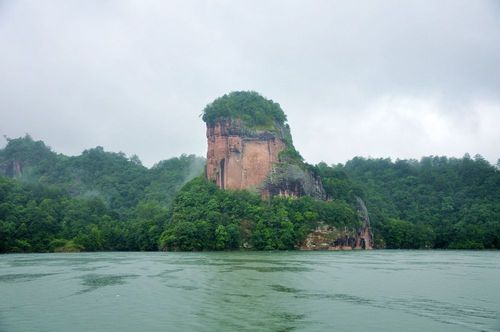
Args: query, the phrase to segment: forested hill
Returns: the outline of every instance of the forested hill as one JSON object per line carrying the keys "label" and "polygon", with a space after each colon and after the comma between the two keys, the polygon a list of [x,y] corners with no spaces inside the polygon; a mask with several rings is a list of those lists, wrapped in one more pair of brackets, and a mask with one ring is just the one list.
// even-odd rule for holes
{"label": "forested hill", "polygon": [[317,165],[325,187],[333,197],[339,195],[338,190],[347,183],[364,198],[367,205],[378,245],[390,248],[444,248],[467,249],[500,248],[500,170],[478,155],[473,158],[466,154],[463,158],[425,157],[419,161],[413,160],[368,159],[357,157],[342,165],[330,167],[323,163]]}
{"label": "forested hill", "polygon": [[181,186],[188,181],[203,172],[205,159],[191,155],[183,155],[177,158],[161,161],[149,169],[144,166],[136,155],[128,157],[123,153],[107,152],[101,147],[85,150],[81,155],[72,157],[55,153],[41,141],[35,141],[27,134],[24,138],[8,139],[8,144],[0,153],[0,171],[3,175],[19,180],[24,183],[45,185],[61,189],[73,197],[97,198],[102,199],[107,206],[115,210],[124,211],[135,206],[142,201],[154,201],[164,206],[168,206]]}
{"label": "forested hill", "polygon": [[70,157],[55,153],[43,143],[27,137],[8,140],[6,147],[0,151],[0,252],[23,252],[117,250],[215,250],[244,248],[263,249],[293,249],[318,225],[327,224],[339,230],[357,227],[355,197],[362,197],[369,210],[376,246],[383,248],[448,248],[465,249],[500,248],[500,171],[479,156],[469,158],[424,157],[421,161],[355,158],[345,164],[306,166],[321,177],[329,202],[316,201],[308,197],[294,199],[277,197],[267,202],[250,192],[220,190],[200,177],[205,162],[203,158],[185,155],[160,162],[151,168],[144,167],[136,156],[128,157],[121,153],[106,152],[100,147],[84,151],[80,156]]}
{"label": "forested hill", "polygon": [[72,157],[55,153],[41,141],[35,141],[27,135],[21,138],[9,139],[6,147],[0,151],[0,252],[11,251],[48,251],[70,240],[69,246],[75,244],[75,250],[156,250],[159,233],[163,226],[165,211],[181,187],[192,178],[203,173],[205,158],[184,155],[159,162],[149,169],[143,166],[137,156],[128,157],[122,153],[107,152],[101,147],[85,150],[81,155]]}

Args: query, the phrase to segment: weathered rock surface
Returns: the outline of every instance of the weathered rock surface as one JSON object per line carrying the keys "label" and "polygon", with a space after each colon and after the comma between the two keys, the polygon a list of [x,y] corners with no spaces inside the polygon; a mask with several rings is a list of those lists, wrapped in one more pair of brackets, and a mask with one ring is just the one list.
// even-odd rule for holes
{"label": "weathered rock surface", "polygon": [[227,189],[253,189],[262,190],[264,182],[267,178],[273,166],[279,162],[279,153],[285,148],[285,144],[281,136],[267,131],[251,131],[244,127],[239,119],[222,119],[207,127],[207,137],[208,143],[206,175],[208,179],[214,181],[220,188]]}
{"label": "weathered rock surface", "polygon": [[208,143],[206,175],[208,179],[215,182],[222,189],[243,189],[256,190],[266,197],[278,195],[288,197],[299,197],[307,195],[319,199],[325,199],[326,196],[320,179],[309,172],[303,162],[297,163],[290,163],[282,160],[279,153],[288,148],[285,138],[290,135],[288,127],[283,127],[276,131],[256,130],[250,130],[238,119],[221,119],[212,124],[207,124],[207,139]]}
{"label": "weathered rock surface", "polygon": [[302,250],[342,250],[365,249],[373,249],[373,244],[371,238],[371,232],[369,228],[363,227],[357,230],[349,230],[347,229],[339,230],[332,226],[326,225],[319,226],[307,236],[303,244],[298,248]]}
{"label": "weathered rock surface", "polygon": [[368,211],[364,202],[360,197],[356,197],[357,207],[358,216],[359,216],[363,223],[362,228],[358,229],[357,234],[357,238],[356,247],[361,247],[364,249],[373,249],[373,233],[372,233]]}
{"label": "weathered rock surface", "polygon": [[264,197],[275,196],[298,197],[306,195],[325,200],[326,196],[320,179],[305,169],[305,164],[301,162],[297,164],[287,162],[280,158],[280,153],[288,148],[285,138],[290,136],[288,127],[278,127],[277,131],[253,130],[248,128],[238,119],[221,119],[212,124],[207,124],[207,139],[208,143],[206,177],[215,183],[222,189],[241,189],[258,190]]}
{"label": "weathered rock surface", "polygon": [[315,176],[310,172],[299,165],[283,163],[272,169],[266,181],[264,189],[264,193],[270,196],[274,196],[276,195],[288,197],[293,197],[310,196],[322,200],[326,199],[326,195],[320,178]]}

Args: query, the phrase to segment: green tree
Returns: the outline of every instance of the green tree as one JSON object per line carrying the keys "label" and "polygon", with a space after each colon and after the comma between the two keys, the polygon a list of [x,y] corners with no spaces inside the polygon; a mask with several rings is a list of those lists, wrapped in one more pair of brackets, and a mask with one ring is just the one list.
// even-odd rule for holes
{"label": "green tree", "polygon": [[225,227],[222,225],[218,225],[215,230],[215,247],[217,250],[221,250],[225,249],[227,244],[229,240],[229,236],[227,231]]}

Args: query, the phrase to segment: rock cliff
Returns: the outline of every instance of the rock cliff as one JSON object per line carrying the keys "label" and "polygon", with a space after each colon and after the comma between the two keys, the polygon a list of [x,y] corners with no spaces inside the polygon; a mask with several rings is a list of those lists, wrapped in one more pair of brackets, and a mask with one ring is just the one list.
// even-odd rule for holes
{"label": "rock cliff", "polygon": [[307,195],[320,199],[326,198],[320,179],[309,172],[300,155],[293,146],[289,127],[286,123],[286,117],[279,105],[253,92],[234,92],[217,99],[205,108],[203,118],[207,125],[207,139],[208,143],[206,177],[215,183],[222,189],[243,189],[259,191],[263,196],[272,196],[276,195],[297,197]]}
{"label": "rock cliff", "polygon": [[207,124],[207,138],[208,142],[207,161],[207,166],[206,170],[207,178],[215,182],[220,188],[227,189],[257,189],[261,190],[265,181],[273,168],[279,161],[279,153],[285,149],[285,145],[282,138],[273,133],[265,131],[252,131],[245,127],[241,120],[237,119],[220,119],[212,124]]}

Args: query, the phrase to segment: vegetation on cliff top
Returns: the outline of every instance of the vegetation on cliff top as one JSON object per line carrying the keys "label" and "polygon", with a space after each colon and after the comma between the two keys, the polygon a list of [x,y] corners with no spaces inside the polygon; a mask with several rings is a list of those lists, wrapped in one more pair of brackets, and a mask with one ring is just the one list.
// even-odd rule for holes
{"label": "vegetation on cliff top", "polygon": [[212,125],[218,120],[231,118],[235,119],[239,119],[248,127],[254,129],[275,130],[285,126],[287,119],[285,114],[278,103],[265,98],[255,91],[234,91],[216,99],[204,108],[202,118],[207,124]]}

